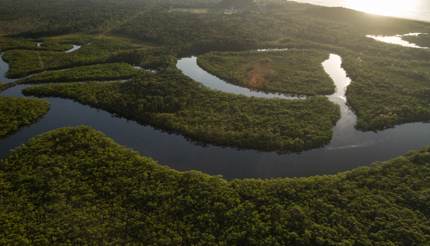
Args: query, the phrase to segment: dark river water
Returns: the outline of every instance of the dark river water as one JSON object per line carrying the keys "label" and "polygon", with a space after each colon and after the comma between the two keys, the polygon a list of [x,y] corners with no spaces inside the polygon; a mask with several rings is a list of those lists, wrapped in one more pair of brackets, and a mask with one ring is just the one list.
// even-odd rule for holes
{"label": "dark river water", "polygon": [[[293,177],[332,174],[378,161],[386,160],[402,154],[413,149],[417,149],[430,144],[430,124],[422,123],[405,124],[379,132],[361,132],[354,129],[356,117],[346,105],[345,91],[350,81],[341,65],[341,57],[331,53],[330,57],[321,65],[333,80],[336,86],[336,93],[327,98],[340,106],[342,115],[334,130],[334,135],[331,143],[323,148],[308,151],[298,154],[281,154],[270,152],[262,152],[251,150],[243,150],[209,145],[203,146],[190,141],[179,135],[171,134],[121,118],[114,117],[109,113],[65,99],[55,98],[46,98],[51,104],[49,112],[40,120],[31,126],[22,128],[16,133],[0,141],[0,157],[5,155],[9,150],[25,142],[30,138],[53,129],[67,126],[88,125],[104,133],[119,143],[137,151],[142,154],[153,158],[163,164],[178,170],[197,170],[210,174],[223,176],[229,179],[234,178],[252,178]],[[249,96],[274,97],[280,97],[289,100],[302,100],[287,95],[258,93],[229,84],[206,72],[197,65],[195,57],[181,58],[176,66],[186,75],[210,88],[227,92]],[[21,90],[26,87],[22,85],[8,89],[0,95],[4,96],[23,96]],[[7,81],[4,76],[9,66],[0,59],[0,81]]]}

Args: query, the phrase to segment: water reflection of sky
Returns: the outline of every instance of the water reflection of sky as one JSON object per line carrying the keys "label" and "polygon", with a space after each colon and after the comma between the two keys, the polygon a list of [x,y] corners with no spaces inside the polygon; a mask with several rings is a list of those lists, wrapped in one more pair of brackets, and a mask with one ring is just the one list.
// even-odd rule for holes
{"label": "water reflection of sky", "polygon": [[426,0],[295,0],[295,1],[333,7],[337,6],[349,8],[358,10],[374,14],[382,15],[393,16],[412,19],[422,20],[430,22],[430,1]]}
{"label": "water reflection of sky", "polygon": [[423,47],[413,43],[408,42],[408,41],[403,39],[403,37],[410,36],[416,36],[423,35],[425,34],[417,33],[408,33],[410,34],[396,35],[392,36],[374,35],[367,35],[366,37],[382,42],[398,45],[405,47],[414,48],[425,49],[429,49],[429,47]]}

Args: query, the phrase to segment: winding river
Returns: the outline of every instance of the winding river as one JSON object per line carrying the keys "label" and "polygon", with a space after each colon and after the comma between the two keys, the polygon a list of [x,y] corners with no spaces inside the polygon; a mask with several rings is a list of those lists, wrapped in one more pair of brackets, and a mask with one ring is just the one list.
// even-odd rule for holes
{"label": "winding river", "polygon": [[71,49],[65,51],[65,53],[72,53],[80,49],[80,48],[83,46],[74,44],[73,43],[72,48],[69,48]]}
{"label": "winding river", "polygon": [[[222,175],[227,178],[254,178],[293,177],[330,174],[369,164],[375,161],[387,160],[413,149],[417,149],[430,144],[430,123],[414,123],[401,125],[393,128],[378,132],[362,132],[355,130],[356,115],[346,106],[345,92],[350,80],[341,66],[343,60],[337,55],[331,54],[329,59],[322,64],[325,70],[333,80],[336,86],[336,93],[327,97],[333,102],[339,105],[341,109],[341,118],[336,125],[331,143],[325,147],[296,154],[281,154],[270,152],[261,152],[253,150],[240,150],[231,148],[208,145],[203,146],[188,140],[181,135],[171,134],[121,118],[116,117],[105,111],[86,106],[68,99],[54,98],[46,98],[51,106],[50,110],[43,118],[33,125],[22,128],[16,133],[0,141],[0,157],[5,155],[11,149],[26,142],[29,138],[53,129],[67,126],[88,125],[106,134],[120,144],[124,145],[137,151],[177,170],[199,170],[209,174]],[[210,88],[227,92],[249,96],[270,98],[277,97],[288,99],[298,99],[287,95],[263,93],[232,85],[208,73],[199,67],[195,57],[181,58],[176,65],[184,74]],[[19,85],[3,92],[1,96],[23,96],[21,92],[27,85]],[[0,81],[10,81],[4,77],[8,68],[7,64],[0,58]]]}
{"label": "winding river", "polygon": [[365,37],[373,39],[377,41],[386,43],[390,44],[399,45],[405,47],[423,49],[430,49],[427,47],[422,47],[416,44],[409,42],[408,41],[403,39],[403,37],[412,36],[418,36],[426,34],[424,33],[409,33],[407,34],[390,36],[376,35],[368,35]]}

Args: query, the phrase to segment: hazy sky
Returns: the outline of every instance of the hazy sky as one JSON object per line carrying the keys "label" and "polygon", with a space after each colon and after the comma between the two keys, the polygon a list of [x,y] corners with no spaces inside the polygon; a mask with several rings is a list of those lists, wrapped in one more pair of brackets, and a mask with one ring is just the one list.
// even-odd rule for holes
{"label": "hazy sky", "polygon": [[430,0],[295,0],[299,2],[304,2],[322,5],[327,6],[340,6],[359,10],[364,11],[370,13],[390,16],[394,16],[413,19],[424,20],[430,22]]}

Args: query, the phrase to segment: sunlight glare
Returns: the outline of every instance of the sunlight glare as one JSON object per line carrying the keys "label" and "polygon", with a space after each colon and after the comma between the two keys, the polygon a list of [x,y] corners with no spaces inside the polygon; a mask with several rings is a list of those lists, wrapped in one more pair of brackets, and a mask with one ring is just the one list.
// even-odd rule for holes
{"label": "sunlight glare", "polygon": [[417,9],[417,1],[411,0],[345,0],[347,8],[350,8],[359,10],[373,14],[389,16],[403,16],[407,12],[413,9]]}

